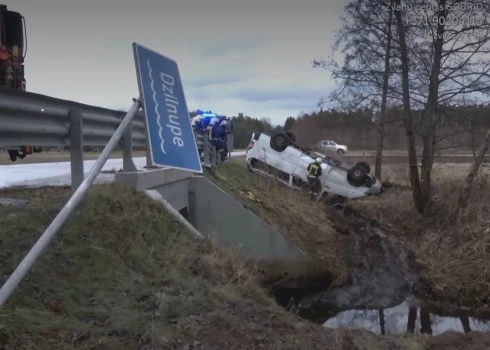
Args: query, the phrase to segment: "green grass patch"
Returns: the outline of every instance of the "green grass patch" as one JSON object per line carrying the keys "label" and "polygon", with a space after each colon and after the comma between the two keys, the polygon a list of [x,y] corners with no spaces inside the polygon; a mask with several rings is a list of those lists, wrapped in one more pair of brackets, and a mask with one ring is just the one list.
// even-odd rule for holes
{"label": "green grass patch", "polygon": [[[380,337],[363,330],[334,330],[306,322],[278,307],[259,286],[254,276],[232,252],[209,240],[201,240],[191,235],[160,205],[139,192],[114,185],[93,186],[82,204],[61,230],[0,312],[0,349],[240,349],[308,349],[323,348],[328,344],[328,349],[423,349],[422,343],[413,338]],[[5,281],[69,198],[70,188],[37,188],[0,190],[0,196],[28,200],[27,206],[0,206],[0,283]],[[223,167],[230,179],[236,173],[236,181],[248,181],[246,172],[232,167]],[[251,175],[247,186],[255,185]],[[475,336],[475,342],[484,340]]]}
{"label": "green grass patch", "polygon": [[[73,347],[134,348],[144,344],[160,344],[165,334],[167,340],[171,338],[170,325],[176,319],[215,310],[213,306],[224,298],[242,298],[241,294],[254,295],[263,303],[274,304],[258,288],[246,289],[240,288],[240,277],[233,288],[225,287],[233,280],[233,263],[227,265],[227,269],[212,269],[218,259],[231,259],[208,241],[194,238],[157,203],[153,202],[142,193],[110,185],[91,188],[84,203],[79,207],[23,281],[0,313],[0,347],[7,344],[17,350],[32,344],[48,349]],[[4,282],[52,220],[71,194],[68,188],[40,188],[2,191],[1,197],[24,198],[29,201],[26,207],[0,206],[1,247],[0,258],[0,274]]]}

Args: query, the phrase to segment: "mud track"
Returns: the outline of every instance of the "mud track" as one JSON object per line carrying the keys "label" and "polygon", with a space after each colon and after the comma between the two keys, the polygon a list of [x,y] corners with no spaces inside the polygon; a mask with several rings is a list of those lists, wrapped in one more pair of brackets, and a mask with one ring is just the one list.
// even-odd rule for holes
{"label": "mud track", "polygon": [[339,287],[321,290],[317,282],[308,283],[291,288],[275,288],[274,293],[284,306],[293,309],[302,317],[317,323],[323,323],[330,317],[344,310],[357,309],[383,309],[393,307],[403,302],[410,294],[412,287],[419,279],[419,273],[423,267],[415,261],[414,255],[401,243],[390,238],[378,228],[354,214],[330,209],[330,215],[338,231],[352,239],[354,243],[348,246],[349,265],[348,281]]}

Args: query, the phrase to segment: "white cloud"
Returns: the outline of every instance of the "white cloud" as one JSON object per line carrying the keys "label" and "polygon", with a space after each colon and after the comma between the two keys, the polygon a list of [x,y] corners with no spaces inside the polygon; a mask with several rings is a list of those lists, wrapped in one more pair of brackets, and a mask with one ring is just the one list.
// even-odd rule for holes
{"label": "white cloud", "polygon": [[220,113],[232,115],[243,112],[255,117],[267,117],[280,124],[286,117],[316,108],[316,101],[333,87],[327,72],[311,69],[311,60],[329,53],[333,38],[333,30],[338,24],[339,10],[343,7],[342,1],[304,0],[300,3],[286,0],[238,1],[203,0],[198,2],[189,0],[169,1],[140,0],[137,4],[110,0],[86,0],[80,3],[57,0],[45,0],[42,4],[28,0],[14,0],[8,8],[20,12],[27,18],[28,48],[26,63],[27,88],[31,91],[65,99],[113,108],[127,107],[138,93],[131,43],[135,41],[176,60],[179,65],[189,109],[208,108]]}

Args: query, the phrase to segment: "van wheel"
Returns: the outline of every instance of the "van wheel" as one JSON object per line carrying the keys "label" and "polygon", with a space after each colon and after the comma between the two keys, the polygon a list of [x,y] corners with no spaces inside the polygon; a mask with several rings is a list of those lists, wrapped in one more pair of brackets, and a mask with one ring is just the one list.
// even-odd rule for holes
{"label": "van wheel", "polygon": [[287,149],[288,145],[289,146],[290,142],[289,138],[287,134],[280,132],[282,133],[277,133],[272,136],[270,140],[270,146],[273,150],[278,152],[282,152]]}
{"label": "van wheel", "polygon": [[361,161],[359,162],[354,165],[359,166],[366,168],[365,169],[367,174],[369,174],[371,170],[370,167],[370,166],[367,162]]}
{"label": "van wheel", "polygon": [[338,155],[343,155],[345,153],[343,149],[338,149],[337,152]]}
{"label": "van wheel", "polygon": [[296,137],[294,133],[290,131],[285,131],[285,133],[288,137],[290,141],[290,142],[295,143],[296,141]]}
{"label": "van wheel", "polygon": [[18,152],[15,150],[8,150],[8,153],[11,161],[14,162],[18,159],[17,158]]}
{"label": "van wheel", "polygon": [[357,187],[364,185],[367,175],[366,169],[362,166],[356,164],[356,165],[349,169],[348,174],[347,172],[348,180],[351,182]]}

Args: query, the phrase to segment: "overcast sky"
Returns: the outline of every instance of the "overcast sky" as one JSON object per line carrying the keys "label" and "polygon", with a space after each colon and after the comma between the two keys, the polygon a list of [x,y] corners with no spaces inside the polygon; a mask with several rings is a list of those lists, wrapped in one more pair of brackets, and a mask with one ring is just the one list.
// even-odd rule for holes
{"label": "overcast sky", "polygon": [[112,108],[123,108],[131,105],[131,98],[137,96],[138,92],[131,43],[137,42],[178,61],[189,109],[210,109],[220,114],[235,115],[240,112],[256,117],[270,118],[273,123],[282,123],[287,116],[314,110],[320,97],[327,94],[333,87],[328,72],[311,68],[312,59],[330,55],[334,32],[338,27],[343,0],[140,0],[131,2],[122,0],[4,0],[10,10],[21,12],[27,20],[28,49],[26,60],[27,90],[60,98]]}

